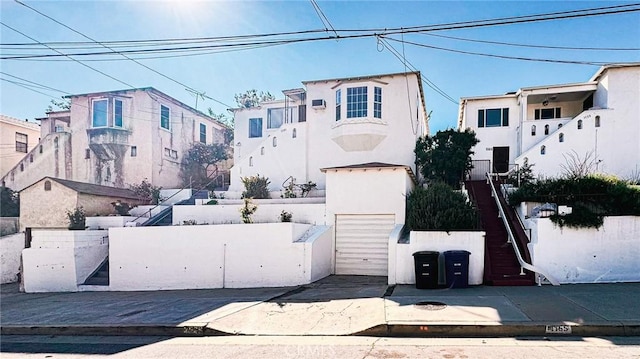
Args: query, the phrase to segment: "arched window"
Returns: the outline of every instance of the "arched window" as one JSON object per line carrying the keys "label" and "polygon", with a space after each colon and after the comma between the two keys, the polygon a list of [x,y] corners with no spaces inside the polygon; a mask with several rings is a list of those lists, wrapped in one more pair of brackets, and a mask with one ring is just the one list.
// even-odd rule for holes
{"label": "arched window", "polygon": [[562,133],[560,133],[558,137],[559,141],[560,142],[564,142],[564,134]]}
{"label": "arched window", "polygon": [[558,129],[562,128],[563,124],[561,123],[558,124]]}
{"label": "arched window", "polygon": [[296,138],[297,136],[297,129],[294,128],[292,132],[292,138]]}
{"label": "arched window", "polygon": [[58,149],[59,145],[59,141],[57,136],[55,139],[54,137],[54,148],[57,149]]}
{"label": "arched window", "polygon": [[577,127],[579,130],[583,128],[583,120],[578,120],[577,125]]}
{"label": "arched window", "polygon": [[21,172],[24,171],[24,164],[22,163],[20,163],[20,170]]}
{"label": "arched window", "polygon": [[596,116],[595,119],[595,127],[600,127],[600,116]]}
{"label": "arched window", "polygon": [[44,182],[44,190],[46,191],[50,191],[51,189],[51,181],[48,180]]}
{"label": "arched window", "polygon": [[541,155],[545,155],[546,153],[546,146],[542,145],[540,148],[540,153]]}
{"label": "arched window", "polygon": [[277,145],[277,137],[273,137],[272,143],[273,147],[276,147]]}
{"label": "arched window", "polygon": [[260,150],[262,156],[263,154],[264,156],[265,150],[264,145],[262,148],[261,146],[261,152]]}
{"label": "arched window", "polygon": [[33,162],[34,160],[34,156],[32,153],[29,158],[30,162]]}
{"label": "arched window", "polygon": [[534,136],[536,135],[536,127],[537,126],[533,125],[531,127],[531,135]]}
{"label": "arched window", "polygon": [[544,134],[547,135],[549,134],[549,125],[547,125],[549,124],[545,125],[544,130]]}
{"label": "arched window", "polygon": [[42,154],[43,152],[43,147],[41,144],[39,147],[39,153]]}
{"label": "arched window", "polygon": [[253,157],[249,157],[249,167],[253,167]]}

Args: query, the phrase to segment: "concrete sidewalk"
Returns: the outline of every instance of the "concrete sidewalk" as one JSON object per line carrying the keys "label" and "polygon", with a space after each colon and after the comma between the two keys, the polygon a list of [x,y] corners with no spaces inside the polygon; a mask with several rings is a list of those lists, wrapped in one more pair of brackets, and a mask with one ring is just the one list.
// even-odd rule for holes
{"label": "concrete sidewalk", "polygon": [[2,285],[0,302],[0,325],[2,334],[97,335],[164,335],[187,336],[218,335],[360,335],[383,336],[443,336],[478,337],[567,335],[588,336],[640,336],[640,283],[565,285],[558,287],[492,287],[482,286],[458,289],[419,290],[407,285],[387,287],[386,278],[374,277],[332,276],[309,285],[292,288],[225,289],[139,292],[92,292],[27,294],[18,292],[17,285]]}

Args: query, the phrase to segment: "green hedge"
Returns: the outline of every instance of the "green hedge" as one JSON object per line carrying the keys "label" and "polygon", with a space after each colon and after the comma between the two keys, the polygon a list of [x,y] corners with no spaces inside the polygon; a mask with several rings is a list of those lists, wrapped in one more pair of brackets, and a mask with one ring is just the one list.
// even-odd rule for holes
{"label": "green hedge", "polygon": [[443,231],[460,230],[475,230],[479,228],[480,223],[477,210],[472,204],[467,201],[467,197],[463,194],[455,191],[449,186],[443,183],[435,183],[426,188],[418,187],[407,196],[407,204],[406,223],[409,230],[439,230]]}

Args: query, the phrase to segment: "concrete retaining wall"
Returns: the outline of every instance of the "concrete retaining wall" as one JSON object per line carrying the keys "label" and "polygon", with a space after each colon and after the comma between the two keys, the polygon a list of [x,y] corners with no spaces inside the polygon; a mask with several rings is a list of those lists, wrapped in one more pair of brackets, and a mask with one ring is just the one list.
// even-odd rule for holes
{"label": "concrete retaining wall", "polygon": [[1,284],[17,282],[19,279],[21,256],[22,251],[25,246],[25,236],[23,232],[11,235],[0,237],[0,248]]}

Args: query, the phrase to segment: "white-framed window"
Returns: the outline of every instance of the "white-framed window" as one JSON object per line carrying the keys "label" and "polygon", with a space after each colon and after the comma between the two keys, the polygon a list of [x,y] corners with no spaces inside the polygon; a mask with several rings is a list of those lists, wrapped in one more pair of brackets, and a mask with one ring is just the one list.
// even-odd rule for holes
{"label": "white-framed window", "polygon": [[206,125],[204,124],[200,124],[199,127],[200,134],[199,139],[200,142],[204,144],[206,144]]}
{"label": "white-framed window", "polygon": [[257,138],[262,137],[262,118],[250,118],[249,121],[249,138]]}
{"label": "white-framed window", "polygon": [[164,105],[160,105],[160,127],[167,130],[170,130],[170,108]]}
{"label": "white-framed window", "polygon": [[509,126],[509,108],[496,108],[494,109],[478,109],[478,120],[477,124],[479,128],[484,127],[505,127]]}
{"label": "white-framed window", "polygon": [[535,121],[536,120],[554,119],[561,118],[561,109],[560,107],[556,107],[554,108],[545,108],[535,109],[534,114]]}
{"label": "white-framed window", "polygon": [[381,119],[382,117],[382,88],[380,87],[374,87],[374,117],[377,118]]}
{"label": "white-framed window", "polygon": [[92,127],[108,127],[108,99],[104,98],[105,99],[96,99],[92,100]]}
{"label": "white-framed window", "polygon": [[341,118],[341,89],[337,89],[339,90],[336,90],[336,121],[339,121]]}
{"label": "white-framed window", "polygon": [[28,151],[28,136],[29,135],[17,132],[15,134],[15,144],[16,152],[18,152],[27,153]]}
{"label": "white-framed window", "polygon": [[123,127],[123,101],[119,99],[114,99],[114,103],[113,105],[114,109],[113,112],[114,116],[113,119],[114,123],[114,127]]}
{"label": "white-framed window", "polygon": [[368,101],[367,92],[367,88],[368,87],[364,86],[359,87],[347,88],[347,113],[346,118],[356,118],[367,117],[367,107]]}
{"label": "white-framed window", "polygon": [[273,129],[281,127],[284,121],[284,108],[271,108],[273,109],[268,109],[267,124],[267,129]]}

